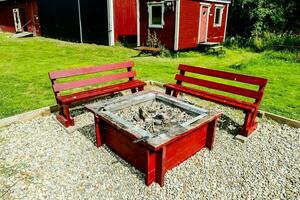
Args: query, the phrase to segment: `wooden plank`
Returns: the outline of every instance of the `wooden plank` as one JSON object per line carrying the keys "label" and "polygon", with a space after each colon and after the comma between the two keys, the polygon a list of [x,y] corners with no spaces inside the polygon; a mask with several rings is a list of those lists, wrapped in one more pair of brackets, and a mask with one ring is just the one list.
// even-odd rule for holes
{"label": "wooden plank", "polygon": [[239,100],[221,95],[215,94],[200,90],[187,87],[183,86],[179,86],[175,84],[169,84],[164,86],[167,88],[170,88],[174,90],[177,90],[184,93],[194,96],[198,97],[218,103],[225,105],[226,105],[244,110],[253,111],[256,107],[256,105],[255,104]]}
{"label": "wooden plank", "polygon": [[204,147],[205,147],[207,134],[207,123],[193,131],[190,131],[189,134],[188,134],[181,138],[168,145],[167,144],[166,153],[166,169],[169,170],[173,168],[181,163],[193,155]]}
{"label": "wooden plank", "polygon": [[49,75],[50,79],[54,79],[70,77],[75,76],[83,75],[101,72],[119,69],[126,68],[134,67],[134,63],[131,61],[126,61],[128,62],[123,62],[106,65],[96,66],[85,67],[70,69],[63,70],[51,72],[49,72]]}
{"label": "wooden plank", "polygon": [[162,50],[159,48],[149,47],[145,47],[143,46],[141,47],[136,47],[135,50],[142,51],[148,51],[155,52],[159,52]]}
{"label": "wooden plank", "polygon": [[63,83],[58,83],[54,85],[53,86],[54,91],[57,92],[71,89],[84,87],[87,86],[93,85],[106,82],[128,78],[136,76],[136,72],[134,71],[129,71],[131,72],[127,72],[109,75],[104,76],[100,77],[91,78],[82,80],[75,81]]}
{"label": "wooden plank", "polygon": [[209,76],[221,78],[236,81],[251,84],[255,85],[259,85],[263,86],[266,85],[267,81],[268,80],[263,78],[251,76],[233,73],[216,70],[199,67],[191,66],[180,64],[178,69],[183,71],[195,73]]}
{"label": "wooden plank", "polygon": [[60,102],[65,103],[70,103],[88,99],[95,97],[100,96],[107,94],[113,94],[111,93],[122,91],[128,89],[135,88],[140,86],[145,85],[145,83],[141,81],[136,80],[134,81],[126,82],[112,85],[94,89],[86,91],[82,91],[80,92],[67,95],[63,96],[60,96],[57,98]]}
{"label": "wooden plank", "polygon": [[236,94],[238,95],[256,99],[261,99],[263,94],[264,93],[252,90],[234,86],[232,86],[224,84],[206,80],[190,77],[177,74],[175,78],[176,80],[181,81],[192,84],[205,87],[208,88],[226,92]]}
{"label": "wooden plank", "polygon": [[106,130],[105,139],[105,144],[114,152],[119,156],[132,165],[137,169],[144,173],[145,173],[147,168],[146,163],[147,165],[147,160],[146,153],[148,149],[144,146],[139,143],[136,144],[131,141],[133,140],[125,135],[127,134],[123,134],[122,135],[123,131],[119,130],[112,126],[106,123],[105,125],[104,125],[107,131]]}

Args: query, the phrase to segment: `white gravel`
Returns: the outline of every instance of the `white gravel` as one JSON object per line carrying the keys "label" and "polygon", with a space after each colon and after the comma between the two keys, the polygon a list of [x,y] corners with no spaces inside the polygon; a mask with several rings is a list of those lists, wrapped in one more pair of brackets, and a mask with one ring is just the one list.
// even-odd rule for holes
{"label": "white gravel", "polygon": [[[245,143],[233,139],[234,136],[223,129],[217,129],[215,147],[211,152],[204,149],[188,160],[167,173],[164,187],[162,188],[156,183],[147,188],[144,183],[144,175],[136,170],[105,147],[97,149],[94,144],[93,116],[86,112],[75,117],[76,126],[66,130],[56,121],[54,115],[46,117],[41,117],[31,121],[12,125],[4,129],[0,129],[0,199],[290,199],[300,199],[300,129],[296,129],[267,120],[262,120],[258,130],[253,137]],[[239,112],[226,108],[217,106],[228,114],[241,120]]]}

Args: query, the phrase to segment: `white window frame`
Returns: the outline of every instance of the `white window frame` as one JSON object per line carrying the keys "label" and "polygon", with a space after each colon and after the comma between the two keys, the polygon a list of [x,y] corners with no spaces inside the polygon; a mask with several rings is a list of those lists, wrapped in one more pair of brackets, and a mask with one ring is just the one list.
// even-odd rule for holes
{"label": "white window frame", "polygon": [[[223,14],[224,10],[224,6],[222,5],[215,5],[214,20],[214,27],[221,27],[222,25]],[[217,10],[218,9],[220,9],[219,22],[220,23],[216,23],[216,18],[217,14],[216,16]]]}
{"label": "white window frame", "polygon": [[[152,2],[148,3],[148,24],[149,28],[163,28],[165,23],[164,22],[164,2]],[[152,21],[152,8],[154,7],[158,7],[158,6],[162,7],[161,17],[162,21],[161,19],[161,24],[153,24]]]}

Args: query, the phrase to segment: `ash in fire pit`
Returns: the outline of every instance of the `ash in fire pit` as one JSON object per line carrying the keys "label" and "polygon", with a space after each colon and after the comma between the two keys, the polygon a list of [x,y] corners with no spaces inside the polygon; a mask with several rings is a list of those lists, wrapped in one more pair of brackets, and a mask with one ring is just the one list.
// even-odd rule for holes
{"label": "ash in fire pit", "polygon": [[146,102],[140,104],[132,105],[116,112],[118,116],[147,131],[153,135],[158,135],[164,132],[167,132],[173,127],[188,121],[195,117],[195,114],[191,114],[177,107],[168,105],[168,104],[158,100],[154,100]]}

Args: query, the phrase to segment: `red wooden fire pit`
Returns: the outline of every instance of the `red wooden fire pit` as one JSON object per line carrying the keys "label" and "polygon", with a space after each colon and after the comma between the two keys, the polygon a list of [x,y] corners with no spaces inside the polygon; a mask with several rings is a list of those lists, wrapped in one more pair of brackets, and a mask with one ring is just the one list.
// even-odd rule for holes
{"label": "red wooden fire pit", "polygon": [[222,113],[213,113],[182,101],[176,98],[154,91],[148,91],[120,97],[105,103],[94,103],[85,107],[95,115],[95,127],[97,143],[98,148],[104,143],[114,152],[146,175],[146,185],[148,186],[155,181],[163,186],[165,173],[191,156],[203,148],[206,147],[211,150],[213,146],[216,123]]}

